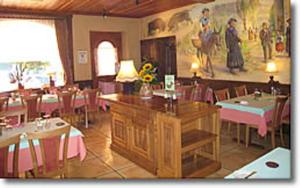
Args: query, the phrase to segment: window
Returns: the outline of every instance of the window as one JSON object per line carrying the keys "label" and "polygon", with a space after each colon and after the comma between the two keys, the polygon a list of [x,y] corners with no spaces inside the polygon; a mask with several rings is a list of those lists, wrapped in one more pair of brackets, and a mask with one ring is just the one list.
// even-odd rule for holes
{"label": "window", "polygon": [[117,71],[116,69],[116,65],[118,61],[117,53],[117,49],[115,48],[114,47],[112,43],[107,41],[104,41],[100,43],[97,50],[97,54],[98,60],[97,58],[98,66],[97,72],[98,76],[100,76],[115,75]]}
{"label": "window", "polygon": [[31,20],[21,19],[0,19],[0,79],[1,81],[0,92],[13,90],[17,89],[17,83],[14,78],[20,68],[25,68],[23,74],[21,83],[27,88],[39,88],[46,84],[49,84],[49,75],[52,75],[57,85],[64,85],[64,73],[59,54],[55,29],[54,20],[37,20],[29,19]]}

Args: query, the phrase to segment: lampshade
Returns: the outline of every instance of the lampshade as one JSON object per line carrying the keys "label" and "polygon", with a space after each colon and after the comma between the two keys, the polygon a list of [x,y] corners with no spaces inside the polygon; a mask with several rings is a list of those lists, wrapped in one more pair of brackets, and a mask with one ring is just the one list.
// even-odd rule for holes
{"label": "lampshade", "polygon": [[195,63],[192,63],[190,71],[194,73],[194,72],[198,72],[199,68],[199,64],[194,62]]}
{"label": "lampshade", "polygon": [[134,65],[134,64],[133,60],[123,60],[125,61],[121,61],[121,64],[120,69],[116,78],[116,81],[121,82],[132,82],[139,79],[138,74]]}
{"label": "lampshade", "polygon": [[266,72],[271,73],[277,72],[277,66],[275,62],[274,61],[270,61],[269,63],[268,61],[266,68]]}

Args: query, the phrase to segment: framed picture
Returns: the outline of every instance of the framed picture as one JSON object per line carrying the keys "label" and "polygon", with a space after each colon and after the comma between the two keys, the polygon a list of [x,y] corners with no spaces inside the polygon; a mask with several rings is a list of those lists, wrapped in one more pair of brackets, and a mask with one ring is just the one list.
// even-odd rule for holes
{"label": "framed picture", "polygon": [[88,52],[85,50],[78,50],[78,63],[81,64],[87,64],[88,58]]}

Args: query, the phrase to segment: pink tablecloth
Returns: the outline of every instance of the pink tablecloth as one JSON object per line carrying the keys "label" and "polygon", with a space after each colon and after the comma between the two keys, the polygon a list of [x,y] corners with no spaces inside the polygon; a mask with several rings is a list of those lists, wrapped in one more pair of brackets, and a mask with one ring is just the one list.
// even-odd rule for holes
{"label": "pink tablecloth", "polygon": [[[253,125],[257,125],[258,127],[258,134],[264,137],[267,133],[267,124],[272,121],[273,109],[267,111],[262,115],[257,114],[245,111],[238,110],[227,108],[223,108],[223,106],[220,110],[220,118],[223,120],[232,121],[234,122],[248,124]],[[287,102],[284,108],[282,117],[284,117],[290,114],[290,104],[291,103]]]}

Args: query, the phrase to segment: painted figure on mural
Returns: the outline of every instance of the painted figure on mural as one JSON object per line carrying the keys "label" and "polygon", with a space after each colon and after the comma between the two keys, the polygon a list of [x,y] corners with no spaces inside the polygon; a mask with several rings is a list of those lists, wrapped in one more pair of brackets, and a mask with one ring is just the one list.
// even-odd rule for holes
{"label": "painted figure on mural", "polygon": [[262,28],[260,32],[260,36],[261,44],[263,49],[264,61],[267,62],[267,58],[272,59],[272,44],[273,42],[271,29],[270,29],[268,24],[265,21],[262,25]]}
{"label": "painted figure on mural", "polygon": [[208,25],[209,25],[210,20],[209,16],[210,10],[208,8],[204,8],[202,11],[202,15],[199,21],[201,22],[199,23],[203,26],[201,27]]}
{"label": "painted figure on mural", "polygon": [[287,21],[288,25],[286,29],[286,52],[287,52],[289,57],[291,57],[291,19],[290,17]]}
{"label": "painted figure on mural", "polygon": [[[202,15],[199,21],[202,28],[199,33],[199,37],[202,45],[205,45],[211,37],[212,33],[212,30],[210,29],[209,14],[209,10],[208,8],[204,8],[202,11]],[[207,66],[207,62],[203,62],[205,61],[205,58],[203,52],[201,52],[200,47],[197,51],[197,56],[200,57],[201,57],[202,63],[206,68],[205,63]]]}
{"label": "painted figure on mural", "polygon": [[282,33],[279,31],[277,31],[276,34],[276,39],[275,48],[278,53],[283,53],[284,51],[284,42],[283,44],[284,39]]}
{"label": "painted figure on mural", "polygon": [[242,41],[241,40],[239,37],[238,32],[236,29],[236,25],[237,21],[235,18],[230,18],[230,19],[228,22],[228,27],[225,34],[225,38],[227,51],[227,67],[229,70],[231,74],[235,74],[234,69],[238,69],[242,72],[246,72],[248,70],[244,69],[244,59],[241,50],[240,45]]}

